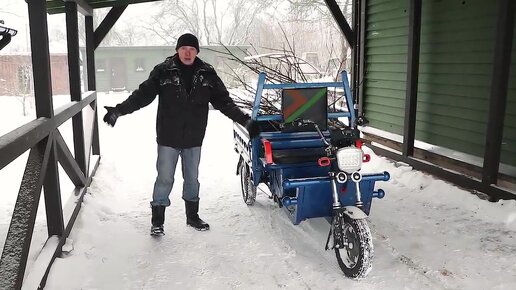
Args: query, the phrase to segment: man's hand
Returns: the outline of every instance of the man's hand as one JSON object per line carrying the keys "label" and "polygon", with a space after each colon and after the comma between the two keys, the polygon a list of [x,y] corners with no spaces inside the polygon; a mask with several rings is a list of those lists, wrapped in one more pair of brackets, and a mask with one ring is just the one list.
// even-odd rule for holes
{"label": "man's hand", "polygon": [[246,122],[245,127],[249,133],[249,137],[252,139],[256,137],[260,134],[261,131],[259,126],[257,122],[251,119],[250,119]]}
{"label": "man's hand", "polygon": [[121,113],[114,107],[105,106],[104,108],[108,111],[107,112],[102,120],[110,126],[113,127],[115,124],[119,116],[121,116]]}

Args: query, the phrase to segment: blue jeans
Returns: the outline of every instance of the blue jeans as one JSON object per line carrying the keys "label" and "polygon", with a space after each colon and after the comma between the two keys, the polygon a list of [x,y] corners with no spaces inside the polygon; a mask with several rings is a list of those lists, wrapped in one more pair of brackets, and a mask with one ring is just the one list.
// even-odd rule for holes
{"label": "blue jeans", "polygon": [[179,156],[181,156],[182,172],[184,181],[182,199],[189,201],[199,201],[199,187],[198,176],[201,151],[201,147],[195,147],[183,149],[178,149],[170,147],[158,145],[157,171],[158,175],[154,185],[153,198],[151,206],[161,205],[162,206],[170,206],[170,201],[169,196],[173,187],[175,171]]}

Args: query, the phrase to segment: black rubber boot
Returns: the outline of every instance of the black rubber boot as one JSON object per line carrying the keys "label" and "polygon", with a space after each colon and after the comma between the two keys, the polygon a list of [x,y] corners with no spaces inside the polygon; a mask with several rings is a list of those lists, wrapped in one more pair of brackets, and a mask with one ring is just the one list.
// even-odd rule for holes
{"label": "black rubber boot", "polygon": [[151,235],[164,235],[164,230],[163,226],[165,217],[165,206],[152,206],[152,216],[151,221],[152,225],[151,230]]}
{"label": "black rubber boot", "polygon": [[199,205],[199,201],[195,202],[185,200],[185,205],[187,221],[186,220],[187,225],[192,227],[196,229],[196,230],[203,231],[209,230],[209,224],[208,224],[201,219],[200,218],[198,214]]}
{"label": "black rubber boot", "polygon": [[165,206],[152,206],[152,217],[151,221],[153,226],[163,226],[165,217]]}

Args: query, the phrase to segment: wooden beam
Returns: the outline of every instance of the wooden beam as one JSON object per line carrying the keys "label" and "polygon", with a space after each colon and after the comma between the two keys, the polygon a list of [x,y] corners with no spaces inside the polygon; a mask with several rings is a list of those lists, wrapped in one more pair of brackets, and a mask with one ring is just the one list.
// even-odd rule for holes
{"label": "wooden beam", "polygon": [[67,145],[59,131],[56,130],[54,134],[57,146],[58,159],[61,165],[75,186],[81,187],[85,186],[86,182],[86,178],[84,174],[75,160]]}
{"label": "wooden beam", "polygon": [[74,2],[76,3],[78,8],[78,12],[86,16],[92,16],[93,14],[93,8],[84,0],[62,0],[65,2]]}
{"label": "wooden beam", "polygon": [[36,116],[51,118],[53,115],[53,110],[51,78],[49,46],[46,6],[46,0],[36,0],[27,2],[29,14],[29,21],[31,45],[34,89],[34,96],[36,108]]}
{"label": "wooden beam", "polygon": [[122,5],[124,6],[120,6],[112,7],[101,23],[96,29],[94,35],[95,33],[94,40],[95,38],[94,45],[95,49],[98,47],[107,34],[111,29],[122,14],[128,6],[129,5]]}
{"label": "wooden beam", "polygon": [[43,140],[36,146],[30,152],[18,195],[15,205],[13,214],[2,253],[0,260],[0,289],[21,289],[22,284],[27,262],[32,236],[42,188],[44,180],[52,143],[50,136]]}
{"label": "wooden beam", "polygon": [[46,172],[44,184],[44,194],[47,228],[48,236],[62,236],[64,230],[63,211],[61,201],[61,192],[57,156],[56,143],[54,137],[53,139],[54,134],[50,134],[51,138],[52,146],[49,153],[49,160],[46,168]]}
{"label": "wooden beam", "polygon": [[46,118],[40,118],[22,126],[0,137],[0,170],[17,158],[26,151],[34,146],[40,141],[47,136],[54,130],[80,111],[86,106],[96,100],[96,92],[87,92],[85,98],[79,102],[72,102],[57,109],[54,117],[50,119]]}
{"label": "wooden beam", "polygon": [[407,66],[406,92],[405,105],[404,128],[404,135],[402,152],[403,156],[412,156],[414,152],[415,129],[416,123],[417,94],[418,90],[419,61],[420,45],[421,20],[422,0],[410,0],[409,17],[409,28],[408,43]]}
{"label": "wooden beam", "polygon": [[356,37],[354,32],[351,28],[343,14],[340,7],[339,6],[336,2],[335,0],[325,0],[325,2],[331,13],[338,25],[345,37],[351,48],[355,47],[354,46],[356,41]]}
{"label": "wooden beam", "polygon": [[498,175],[501,152],[501,146],[503,137],[504,119],[506,115],[506,110],[508,89],[508,85],[510,70],[514,23],[515,5],[515,0],[500,0],[499,2],[493,64],[491,84],[491,90],[489,100],[489,109],[486,129],[486,133],[482,182],[486,184],[496,184]]}
{"label": "wooden beam", "polygon": [[516,194],[515,185],[516,179],[507,175],[500,174],[500,177],[506,182],[508,186],[504,187],[483,184],[480,180],[482,172],[482,168],[478,166],[451,158],[425,150],[415,148],[414,152],[414,156],[403,156],[401,152],[402,144],[396,141],[371,134],[365,133],[365,140],[368,146],[377,154],[398,161],[406,163],[413,167],[417,170],[421,170],[474,192],[481,192],[488,196],[491,200],[506,199],[516,199]]}
{"label": "wooden beam", "polygon": [[[78,25],[77,4],[74,2],[65,2],[66,16],[66,25],[67,33],[68,55],[69,82],[71,101],[80,101],[82,97],[81,88],[80,65],[79,37],[78,34]],[[72,117],[72,121],[75,159],[83,172],[87,175],[86,157],[85,152],[84,137],[83,116],[81,111]]]}

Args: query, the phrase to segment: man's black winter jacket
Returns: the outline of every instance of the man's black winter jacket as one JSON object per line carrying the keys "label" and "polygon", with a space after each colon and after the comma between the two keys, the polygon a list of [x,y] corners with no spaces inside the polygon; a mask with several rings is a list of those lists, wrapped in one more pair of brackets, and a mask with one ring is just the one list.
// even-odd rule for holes
{"label": "man's black winter jacket", "polygon": [[115,107],[123,115],[131,113],[151,103],[158,94],[159,98],[156,129],[158,144],[175,148],[187,148],[201,146],[206,131],[209,107],[209,102],[217,109],[234,121],[244,125],[249,117],[239,109],[230,97],[226,87],[216,73],[212,66],[198,58],[195,58],[192,85],[189,95],[185,88],[184,79],[181,74],[180,58],[176,54],[166,59],[163,63],[155,66],[148,79],[141,84],[126,100]]}

